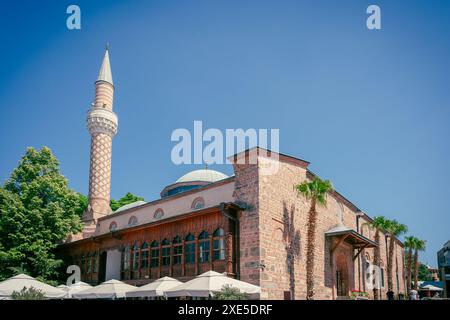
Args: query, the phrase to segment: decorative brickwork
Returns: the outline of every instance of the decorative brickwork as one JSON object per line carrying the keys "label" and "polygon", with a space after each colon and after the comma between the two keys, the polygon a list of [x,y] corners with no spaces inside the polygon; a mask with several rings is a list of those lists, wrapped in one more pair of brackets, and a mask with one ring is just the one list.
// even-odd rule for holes
{"label": "decorative brickwork", "polygon": [[[87,126],[91,136],[90,161],[89,184],[89,204],[87,209],[83,216],[83,220],[85,225],[83,232],[83,237],[88,237],[96,232],[97,222],[98,218],[111,213],[110,202],[111,169],[112,149],[112,139],[117,132],[118,122],[116,114],[112,111],[113,107],[113,99],[114,89],[113,84],[100,78],[96,83],[96,89],[95,100],[91,109],[87,117]],[[107,51],[99,75],[111,74],[109,67],[109,56]]]}

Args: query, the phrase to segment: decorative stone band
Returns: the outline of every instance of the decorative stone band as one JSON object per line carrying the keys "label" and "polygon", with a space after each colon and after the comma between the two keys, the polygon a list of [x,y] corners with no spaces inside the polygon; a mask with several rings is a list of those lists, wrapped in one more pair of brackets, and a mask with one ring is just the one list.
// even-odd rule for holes
{"label": "decorative stone band", "polygon": [[91,135],[95,133],[103,133],[108,135],[112,137],[117,133],[118,123],[118,119],[117,115],[113,112],[109,110],[104,108],[94,107],[89,112],[87,118],[87,126],[89,131]]}

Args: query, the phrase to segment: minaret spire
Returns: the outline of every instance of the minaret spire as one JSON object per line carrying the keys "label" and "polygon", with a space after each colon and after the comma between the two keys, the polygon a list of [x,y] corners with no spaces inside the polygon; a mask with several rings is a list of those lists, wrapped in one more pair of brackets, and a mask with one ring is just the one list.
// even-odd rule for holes
{"label": "minaret spire", "polygon": [[95,235],[98,218],[107,215],[111,213],[110,202],[111,162],[112,156],[112,139],[117,132],[118,124],[118,120],[117,116],[113,111],[113,104],[114,88],[109,57],[109,49],[107,45],[97,81],[95,83],[95,100],[87,116],[87,126],[91,137],[90,160],[89,191],[89,205],[82,219],[84,223],[83,238]]}
{"label": "minaret spire", "polygon": [[99,73],[97,81],[104,81],[109,83],[113,86],[113,81],[111,69],[110,65],[109,52],[109,43],[106,44],[105,52],[102,64]]}

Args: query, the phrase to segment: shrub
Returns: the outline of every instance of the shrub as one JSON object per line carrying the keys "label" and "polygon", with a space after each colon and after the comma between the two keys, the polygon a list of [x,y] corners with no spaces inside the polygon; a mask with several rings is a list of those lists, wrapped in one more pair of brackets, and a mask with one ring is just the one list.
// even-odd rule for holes
{"label": "shrub", "polygon": [[221,290],[221,291],[217,292],[213,297],[214,300],[244,300],[248,299],[248,298],[247,294],[242,292],[237,288],[233,287],[230,285],[224,285]]}
{"label": "shrub", "polygon": [[28,288],[24,287],[20,292],[14,291],[10,297],[14,300],[43,300],[46,298],[45,297],[44,293],[40,290],[36,289],[32,287]]}

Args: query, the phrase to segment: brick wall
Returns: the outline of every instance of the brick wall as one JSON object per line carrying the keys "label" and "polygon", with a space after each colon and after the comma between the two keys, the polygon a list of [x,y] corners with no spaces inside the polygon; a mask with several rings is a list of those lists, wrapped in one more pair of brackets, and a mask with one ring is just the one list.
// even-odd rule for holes
{"label": "brick wall", "polygon": [[[273,160],[259,156],[256,164],[234,164],[236,190],[235,195],[236,201],[243,203],[250,208],[243,212],[240,222],[241,280],[262,286],[261,299],[283,299],[288,291],[293,299],[306,299],[306,238],[309,201],[298,195],[293,186],[306,180],[308,175],[306,167],[286,162],[280,162],[277,173],[270,175],[263,175],[261,168],[267,168]],[[356,230],[356,210],[336,196],[328,195],[327,207],[318,207],[315,265],[315,299],[332,299],[335,292],[334,276],[336,269],[336,258],[345,255],[348,269],[350,289],[364,290],[364,256],[368,255],[373,262],[373,249],[364,250],[360,259],[353,260],[353,250],[346,244],[339,246],[334,255],[333,264],[330,263],[330,240],[325,238],[325,232],[341,223]],[[397,246],[396,251],[399,273],[400,291],[404,291],[402,260],[402,248]],[[384,235],[382,234],[380,248],[382,264],[387,268],[387,259]],[[373,240],[374,232],[367,225],[363,227],[366,232],[365,236]],[[397,284],[395,276],[396,265],[394,260],[394,288],[397,292]],[[385,286],[387,290],[387,273],[385,269]],[[364,224],[364,219],[360,219],[360,225]],[[383,299],[386,291],[383,290]]]}

